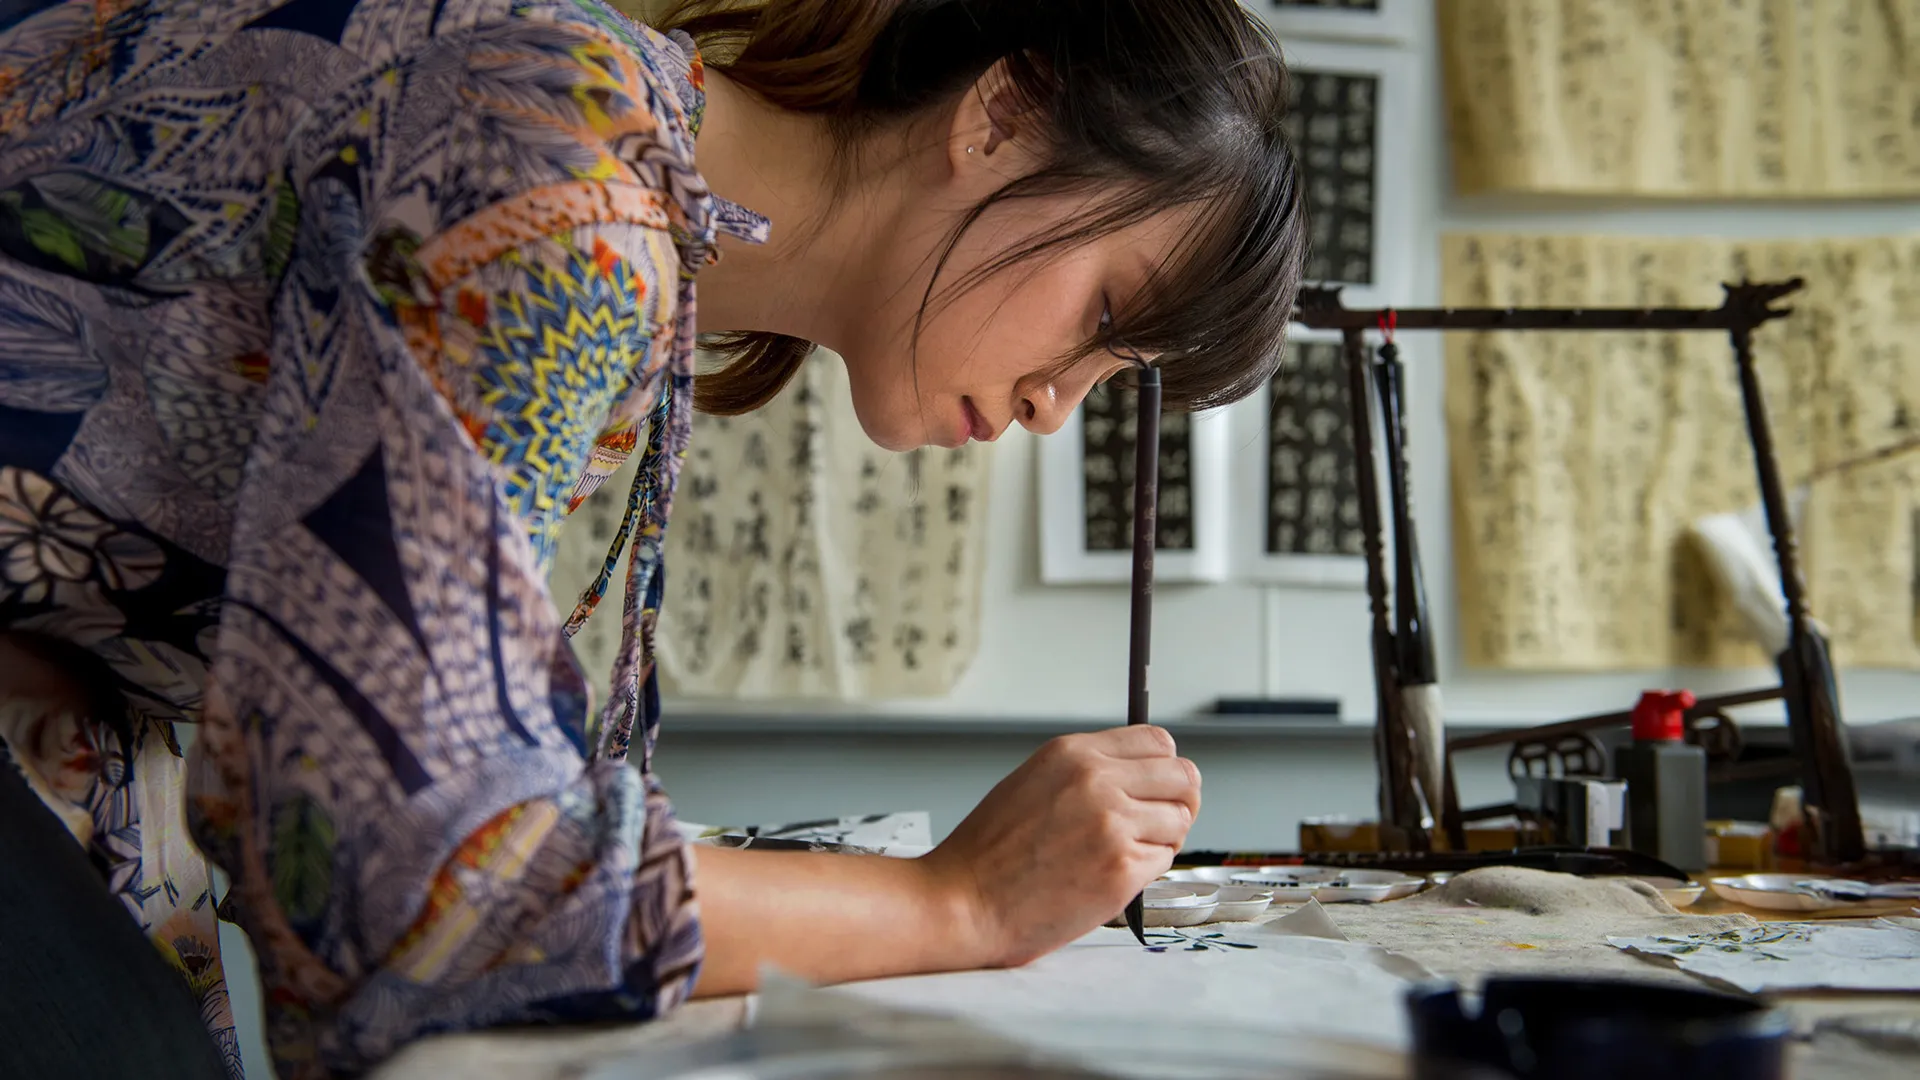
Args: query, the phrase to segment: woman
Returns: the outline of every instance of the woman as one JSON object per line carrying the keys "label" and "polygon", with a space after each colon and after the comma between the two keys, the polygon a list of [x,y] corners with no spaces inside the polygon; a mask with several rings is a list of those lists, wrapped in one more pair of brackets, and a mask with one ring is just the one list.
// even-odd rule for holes
{"label": "woman", "polygon": [[[1159,728],[1122,729],[1054,741],[999,785],[937,851],[915,862],[686,848],[650,765],[659,710],[649,640],[665,583],[659,552],[692,407],[743,413],[772,398],[816,342],[844,356],[865,432],[892,450],[993,439],[1014,423],[1046,434],[1131,355],[1158,358],[1174,406],[1210,406],[1245,396],[1272,374],[1303,258],[1301,197],[1280,122],[1287,92],[1276,46],[1232,0],[784,0],[684,4],[656,33],[591,0],[242,0],[213,4],[42,2],[0,24],[0,621],[8,783],[54,812],[5,823],[13,834],[66,826],[112,894],[188,979],[229,1063],[234,1060],[204,864],[193,843],[233,878],[232,911],[258,952],[273,1050],[283,1079],[363,1071],[420,1034],[493,1024],[656,1015],[688,996],[748,990],[763,962],[821,980],[1024,963],[1098,924],[1170,863],[1199,807],[1199,776]],[[610,572],[561,620],[543,583],[562,519],[633,451],[643,455],[628,503],[623,655],[598,718],[564,636],[590,614]],[[717,333],[727,366],[693,381],[695,332]],[[25,882],[17,911],[48,911],[51,886]],[[199,721],[183,764],[173,724]],[[695,40],[732,59],[703,66]]]}

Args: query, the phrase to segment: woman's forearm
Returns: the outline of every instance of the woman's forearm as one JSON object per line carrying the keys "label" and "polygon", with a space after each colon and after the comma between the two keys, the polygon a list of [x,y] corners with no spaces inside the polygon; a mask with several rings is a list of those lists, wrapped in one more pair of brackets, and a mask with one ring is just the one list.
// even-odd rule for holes
{"label": "woman's forearm", "polygon": [[763,964],[818,984],[977,967],[992,960],[981,944],[975,909],[958,883],[945,881],[931,864],[919,860],[783,851],[756,851],[697,846],[696,879],[707,954],[693,994],[702,998],[754,990]]}
{"label": "woman's forearm", "polygon": [[695,883],[706,941],[706,958],[694,992],[697,997],[750,991],[764,964],[819,983],[1026,963],[1077,938],[1123,910],[1128,900],[1167,867],[1183,843],[1200,805],[1199,770],[1176,754],[1173,738],[1162,728],[1142,725],[1055,738],[1004,779],[934,852],[913,860],[696,846]]}

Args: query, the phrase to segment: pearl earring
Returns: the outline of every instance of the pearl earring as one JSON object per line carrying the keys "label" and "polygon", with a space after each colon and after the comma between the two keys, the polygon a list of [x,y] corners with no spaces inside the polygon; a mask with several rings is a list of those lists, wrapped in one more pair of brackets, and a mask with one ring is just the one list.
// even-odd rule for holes
{"label": "pearl earring", "polygon": [[975,152],[975,146],[970,145],[966,147],[966,153],[971,154]]}

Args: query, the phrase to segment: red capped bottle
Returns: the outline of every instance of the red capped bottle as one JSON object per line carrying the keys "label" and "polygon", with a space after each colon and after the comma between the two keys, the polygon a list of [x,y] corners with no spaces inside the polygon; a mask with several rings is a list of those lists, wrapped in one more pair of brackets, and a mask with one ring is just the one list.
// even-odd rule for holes
{"label": "red capped bottle", "polygon": [[1689,872],[1706,869],[1705,848],[1706,796],[1706,752],[1686,742],[1684,712],[1695,704],[1695,696],[1686,691],[1648,691],[1642,695],[1632,714],[1632,743],[1619,750],[1615,767],[1619,777],[1626,781],[1628,844],[1632,850],[1653,856]]}

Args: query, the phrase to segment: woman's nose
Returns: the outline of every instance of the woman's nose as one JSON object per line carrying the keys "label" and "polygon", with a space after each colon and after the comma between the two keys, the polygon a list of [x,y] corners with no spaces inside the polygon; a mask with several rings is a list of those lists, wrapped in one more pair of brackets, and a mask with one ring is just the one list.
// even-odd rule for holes
{"label": "woman's nose", "polygon": [[1031,433],[1049,436],[1060,429],[1091,388],[1092,379],[1077,372],[1070,372],[1060,376],[1032,376],[1017,387],[1018,399],[1015,404],[1015,419]]}

